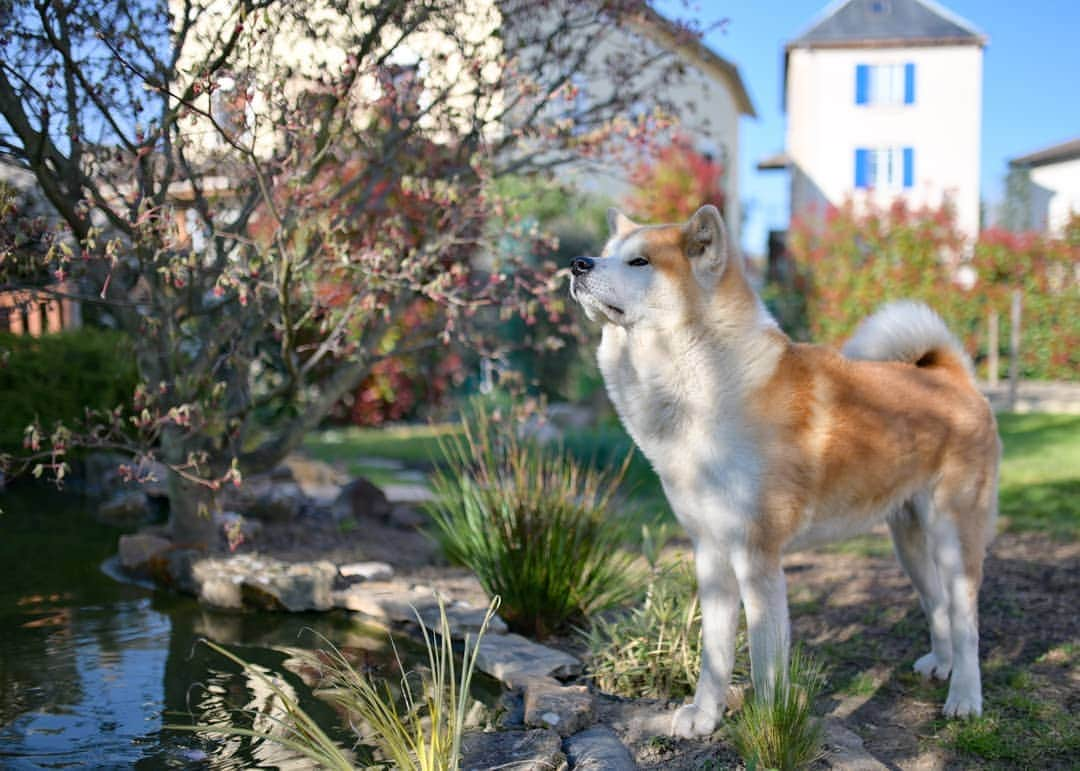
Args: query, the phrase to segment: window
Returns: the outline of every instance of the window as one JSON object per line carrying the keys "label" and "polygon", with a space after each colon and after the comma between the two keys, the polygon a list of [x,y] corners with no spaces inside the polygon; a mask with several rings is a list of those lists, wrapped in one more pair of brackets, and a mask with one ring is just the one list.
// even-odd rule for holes
{"label": "window", "polygon": [[914,180],[914,150],[910,147],[889,147],[887,148],[859,148],[855,150],[855,187],[861,189],[871,188],[893,190],[913,188]]}
{"label": "window", "polygon": [[855,72],[855,101],[857,105],[888,105],[915,104],[915,66],[913,62],[875,65],[857,64]]}

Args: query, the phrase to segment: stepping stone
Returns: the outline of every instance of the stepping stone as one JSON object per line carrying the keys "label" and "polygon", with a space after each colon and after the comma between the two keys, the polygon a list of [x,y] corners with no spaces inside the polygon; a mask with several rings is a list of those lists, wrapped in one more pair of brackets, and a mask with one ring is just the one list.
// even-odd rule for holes
{"label": "stepping stone", "polygon": [[384,580],[391,578],[394,574],[393,567],[384,562],[358,562],[340,565],[337,570],[343,577],[366,581]]}
{"label": "stepping stone", "polygon": [[512,769],[516,771],[555,771],[566,768],[566,759],[561,747],[562,739],[554,730],[541,730],[513,731],[468,734],[463,737],[463,756],[461,766],[462,771],[489,771],[493,769]]}
{"label": "stepping stone", "polygon": [[637,765],[630,752],[609,726],[598,725],[573,735],[564,741],[564,749],[570,764],[574,771],[633,771]]}
{"label": "stepping stone", "polygon": [[525,712],[524,721],[527,726],[553,729],[564,737],[577,733],[591,724],[594,716],[593,699],[585,686],[564,686],[550,678],[530,680],[526,685],[524,702]]}
{"label": "stepping stone", "polygon": [[579,660],[568,654],[531,641],[517,634],[487,634],[480,642],[476,665],[482,671],[498,679],[511,687],[527,685],[528,680],[552,677],[572,677],[581,673],[582,665]]}
{"label": "stepping stone", "polygon": [[[386,623],[417,623],[417,611],[425,627],[434,632],[440,631],[440,618],[438,604],[430,589],[413,586],[399,581],[365,581],[331,593],[334,606],[366,614]],[[446,612],[453,637],[459,639],[468,634],[474,637],[479,630],[487,609],[474,607],[464,602],[446,601]],[[495,615],[488,625],[488,634],[503,634],[507,628],[503,620]]]}
{"label": "stepping stone", "polygon": [[829,768],[839,771],[886,771],[888,767],[879,761],[866,751],[861,737],[838,721],[826,719],[824,741],[827,752],[826,760]]}
{"label": "stepping stone", "polygon": [[389,503],[398,503],[421,504],[436,500],[435,494],[423,484],[387,484],[382,489]]}

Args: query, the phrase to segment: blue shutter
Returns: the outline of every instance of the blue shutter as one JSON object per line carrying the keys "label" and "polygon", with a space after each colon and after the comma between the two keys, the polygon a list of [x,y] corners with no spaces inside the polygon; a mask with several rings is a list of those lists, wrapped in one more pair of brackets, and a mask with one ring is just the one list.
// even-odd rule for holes
{"label": "blue shutter", "polygon": [[914,179],[914,155],[913,148],[906,146],[903,150],[903,188],[909,188],[913,187]]}
{"label": "blue shutter", "polygon": [[856,65],[856,80],[855,101],[856,105],[864,105],[869,103],[869,91],[870,69],[868,65],[862,64]]}
{"label": "blue shutter", "polygon": [[868,175],[869,163],[869,149],[857,148],[855,151],[855,188],[867,188],[869,185]]}
{"label": "blue shutter", "polygon": [[915,102],[915,64],[910,62],[904,65],[904,103],[909,105]]}

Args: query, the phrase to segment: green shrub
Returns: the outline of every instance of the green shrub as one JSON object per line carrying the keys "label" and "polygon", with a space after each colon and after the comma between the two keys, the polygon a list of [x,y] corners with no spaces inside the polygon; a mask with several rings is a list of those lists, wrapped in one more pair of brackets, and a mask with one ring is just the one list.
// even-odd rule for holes
{"label": "green shrub", "polygon": [[624,602],[633,594],[632,556],[621,548],[627,529],[612,515],[610,503],[628,464],[604,471],[577,463],[559,448],[541,446],[516,437],[517,422],[510,419],[498,423],[474,408],[462,434],[445,441],[442,448],[446,463],[433,479],[437,500],[430,508],[437,535],[448,558],[470,567],[488,593],[502,598],[502,615],[514,631],[540,637],[559,632],[593,614]]}
{"label": "green shrub", "polygon": [[692,566],[685,561],[655,568],[648,582],[644,600],[625,613],[610,619],[597,619],[586,634],[590,655],[590,675],[602,691],[627,697],[680,698],[692,693],[700,673],[701,635],[701,618]]}
{"label": "green shrub", "polygon": [[783,771],[806,768],[822,756],[823,725],[810,712],[825,683],[824,673],[820,665],[797,647],[792,652],[789,665],[775,680],[770,694],[754,693],[737,716],[730,729],[731,741],[750,769],[776,769]]}
{"label": "green shrub", "polygon": [[87,409],[110,409],[131,399],[138,379],[131,345],[122,334],[90,328],[84,328],[38,337],[0,334],[0,392],[3,396],[3,407],[0,411],[0,453],[21,451],[25,428],[36,420],[49,432],[57,421],[68,423],[81,421]]}

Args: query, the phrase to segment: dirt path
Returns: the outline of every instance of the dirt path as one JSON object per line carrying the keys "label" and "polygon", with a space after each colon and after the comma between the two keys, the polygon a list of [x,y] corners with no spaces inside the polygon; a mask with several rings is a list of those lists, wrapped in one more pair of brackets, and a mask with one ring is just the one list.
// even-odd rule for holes
{"label": "dirt path", "polygon": [[939,717],[947,686],[922,682],[911,670],[914,659],[928,651],[928,630],[915,593],[892,555],[885,553],[887,539],[864,543],[866,554],[800,552],[786,561],[794,637],[823,659],[830,668],[828,698],[821,710],[840,718],[863,738],[866,748],[885,764],[902,769],[1016,767],[1075,768],[1080,761],[1080,649],[1080,543],[1058,543],[1034,534],[1002,534],[990,549],[980,601],[981,639],[986,717],[969,724],[947,723]]}

